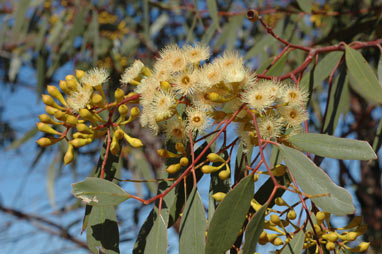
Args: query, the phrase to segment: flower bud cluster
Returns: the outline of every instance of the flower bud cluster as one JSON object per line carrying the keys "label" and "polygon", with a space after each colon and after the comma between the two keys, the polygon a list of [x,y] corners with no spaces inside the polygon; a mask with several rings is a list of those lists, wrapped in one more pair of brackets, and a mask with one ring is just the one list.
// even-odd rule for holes
{"label": "flower bud cluster", "polygon": [[[79,70],[76,71],[75,75],[67,75],[59,84],[60,89],[49,84],[47,88],[48,94],[41,95],[47,113],[39,116],[40,122],[36,125],[40,131],[50,135],[41,138],[36,142],[43,147],[47,147],[65,139],[68,143],[67,151],[64,157],[65,164],[70,163],[74,157],[74,148],[82,147],[87,145],[106,134],[110,127],[113,131],[112,141],[110,147],[111,153],[116,154],[120,152],[120,140],[125,139],[131,146],[136,148],[142,146],[142,142],[138,139],[130,136],[123,131],[122,127],[139,117],[140,111],[138,107],[132,107],[130,110],[124,101],[135,95],[133,94],[126,95],[122,89],[117,89],[114,94],[115,100],[109,104],[104,93],[102,86],[108,79],[108,72],[104,69],[96,68],[86,72]],[[115,122],[111,122],[115,111],[119,114],[119,118]],[[104,111],[109,111],[107,119],[105,119],[99,114]],[[60,129],[65,131],[59,132]],[[129,103],[134,101],[130,100]]]}

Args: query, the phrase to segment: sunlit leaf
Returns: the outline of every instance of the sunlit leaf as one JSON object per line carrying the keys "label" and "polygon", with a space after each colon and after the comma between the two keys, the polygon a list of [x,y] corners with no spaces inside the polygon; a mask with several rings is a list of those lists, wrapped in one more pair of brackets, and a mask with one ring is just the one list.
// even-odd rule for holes
{"label": "sunlit leaf", "polygon": [[104,206],[100,207],[92,207],[91,214],[89,215],[89,219],[86,236],[88,247],[94,254],[99,254],[99,248],[103,250],[104,253],[108,254],[112,254],[119,253],[119,233],[115,210],[113,206]]}
{"label": "sunlit leaf", "polygon": [[144,253],[147,254],[166,254],[167,252],[168,241],[167,238],[167,227],[163,218],[160,214],[156,219],[150,232],[147,236],[146,242],[147,246]]}
{"label": "sunlit leaf", "polygon": [[114,183],[104,179],[93,177],[88,177],[83,181],[72,184],[72,192],[74,196],[81,199],[86,203],[93,206],[110,206],[117,205],[122,202],[130,198],[130,195],[126,192],[120,187]]}
{"label": "sunlit leaf", "polygon": [[300,230],[293,238],[285,247],[281,253],[282,254],[298,254],[302,253],[305,235],[303,230]]}
{"label": "sunlit leaf", "polygon": [[382,88],[377,79],[375,74],[369,65],[360,52],[345,45],[345,55],[346,63],[351,79],[350,83],[353,89],[366,99],[376,103],[382,103]]}
{"label": "sunlit leaf", "polygon": [[194,187],[192,191],[188,197],[186,204],[184,208],[180,226],[179,253],[183,254],[194,253],[203,253],[205,246],[205,232],[207,227],[207,223],[206,216],[203,204],[197,188]]}
{"label": "sunlit leaf", "polygon": [[243,254],[251,254],[255,252],[257,244],[259,237],[263,230],[264,226],[264,220],[265,214],[267,207],[267,205],[263,205],[255,214],[250,221],[247,226],[245,236],[245,242],[243,252]]}
{"label": "sunlit leaf", "polygon": [[253,196],[254,186],[253,176],[249,175],[238,183],[233,190],[230,191],[217,208],[209,226],[207,237],[206,254],[212,254],[223,253],[231,247],[244,223],[248,210],[250,206],[250,202]]}
{"label": "sunlit leaf", "polygon": [[288,147],[284,145],[279,145],[282,156],[289,170],[304,193],[310,195],[328,195],[330,196],[312,197],[311,198],[313,202],[324,211],[340,216],[354,213],[355,209],[353,204],[351,195],[343,188],[336,185],[322,169],[318,167],[300,151]]}
{"label": "sunlit leaf", "polygon": [[341,138],[336,137],[324,134],[310,133],[304,133],[302,134],[298,134],[289,138],[288,141],[297,147],[306,152],[310,152],[323,157],[335,158],[345,160],[370,160],[378,158],[369,143],[365,141]]}

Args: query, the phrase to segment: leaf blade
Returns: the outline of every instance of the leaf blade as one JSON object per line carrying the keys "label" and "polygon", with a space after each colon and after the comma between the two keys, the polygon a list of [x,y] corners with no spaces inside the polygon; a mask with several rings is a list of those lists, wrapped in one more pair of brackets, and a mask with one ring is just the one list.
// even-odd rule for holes
{"label": "leaf blade", "polygon": [[[222,253],[231,247],[237,236],[245,220],[246,215],[250,206],[250,202],[253,196],[254,185],[253,176],[250,175],[240,181],[234,189],[227,194],[227,195],[217,208],[213,217],[210,223],[207,237],[206,254],[213,254]],[[228,234],[225,232],[231,232]]]}
{"label": "leaf blade", "polygon": [[146,242],[148,243],[144,253],[151,254],[163,254],[167,253],[167,227],[163,218],[160,214],[155,221],[153,225],[153,227],[149,234],[148,233]]}
{"label": "leaf blade", "polygon": [[298,134],[289,138],[288,141],[297,147],[306,152],[310,152],[323,157],[327,157],[340,159],[345,160],[366,160],[377,159],[377,156],[368,142],[364,141],[341,138],[336,137],[324,134],[310,133],[305,133],[301,134]]}
{"label": "leaf blade", "polygon": [[381,104],[382,102],[382,87],[378,82],[377,78],[375,74],[361,53],[353,49],[346,45],[345,48],[345,57],[346,63],[349,73],[351,77],[351,85],[353,89],[363,97],[376,103]]}
{"label": "leaf blade", "polygon": [[282,254],[297,254],[302,253],[304,241],[305,234],[302,230],[298,232],[293,238],[286,246],[281,253]]}
{"label": "leaf blade", "polygon": [[344,188],[337,186],[323,170],[317,166],[301,152],[292,148],[290,148],[284,145],[280,145],[279,147],[282,156],[289,170],[304,193],[311,195],[329,194],[330,196],[315,197],[311,198],[314,203],[323,210],[330,213],[340,216],[355,213],[355,208],[353,205],[351,196]]}
{"label": "leaf blade", "polygon": [[245,236],[245,241],[244,245],[243,254],[247,254],[254,253],[256,250],[257,243],[261,233],[263,231],[264,225],[264,221],[265,213],[267,208],[267,204],[265,204],[257,211],[249,223],[248,223]]}

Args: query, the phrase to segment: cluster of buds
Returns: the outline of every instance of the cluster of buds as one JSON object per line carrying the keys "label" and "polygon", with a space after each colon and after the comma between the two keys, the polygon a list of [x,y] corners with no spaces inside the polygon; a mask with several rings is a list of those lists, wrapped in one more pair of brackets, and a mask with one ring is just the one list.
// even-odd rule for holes
{"label": "cluster of buds", "polygon": [[[174,45],[170,45],[160,52],[160,56],[154,64],[153,71],[138,60],[125,72],[122,78],[122,82],[136,86],[135,92],[140,94],[140,103],[143,109],[140,119],[141,125],[150,129],[157,135],[160,131],[165,133],[167,139],[172,141],[186,143],[190,137],[189,133],[203,133],[215,123],[228,119],[245,103],[257,117],[260,134],[263,139],[276,139],[286,135],[293,135],[301,131],[301,123],[307,119],[305,104],[307,100],[307,92],[296,86],[279,82],[265,80],[261,81],[256,80],[255,75],[245,68],[243,59],[236,52],[227,52],[210,63],[205,63],[210,57],[209,48],[201,45],[178,47]],[[233,121],[237,123],[237,133],[241,138],[242,142],[252,145],[256,145],[257,135],[252,121],[253,115],[243,109]]]}
{"label": "cluster of buds", "polygon": [[[138,96],[133,93],[126,95],[122,89],[116,89],[114,95],[115,100],[109,103],[104,93],[102,86],[108,79],[108,74],[106,70],[102,69],[94,69],[87,72],[77,70],[75,75],[67,75],[59,84],[60,89],[54,86],[48,85],[47,89],[48,93],[41,96],[45,105],[47,114],[43,114],[39,116],[40,122],[36,124],[39,131],[52,135],[40,138],[37,142],[40,146],[45,147],[52,145],[65,139],[68,143],[68,147],[64,159],[65,164],[70,163],[74,157],[74,148],[82,147],[105,135],[109,129],[113,131],[112,140],[110,150],[114,155],[120,153],[120,140],[124,139],[133,147],[141,147],[142,143],[139,139],[131,137],[123,130],[123,126],[135,120],[139,115],[140,111],[138,107],[133,107],[129,110],[127,103],[135,103]],[[116,121],[113,121],[115,112],[118,112],[119,116]],[[100,115],[106,111],[110,114]]]}
{"label": "cluster of buds", "polygon": [[176,143],[175,146],[176,153],[174,153],[170,151],[165,149],[161,149],[157,150],[158,155],[163,158],[168,159],[178,159],[180,160],[176,162],[178,163],[171,164],[167,167],[166,171],[170,174],[172,174],[176,173],[183,167],[187,167],[189,164],[189,159],[188,159],[184,145],[181,143]]}
{"label": "cluster of buds", "polygon": [[[315,214],[313,221],[315,222],[314,229],[309,225],[309,220],[307,220],[305,232],[303,248],[308,249],[315,248],[313,253],[319,253],[318,241],[327,251],[337,251],[334,253],[348,253],[345,251],[358,252],[366,252],[370,244],[369,242],[361,242],[355,247],[351,248],[347,244],[357,240],[359,236],[365,233],[366,229],[366,225],[362,224],[362,218],[359,216],[354,217],[349,223],[348,225],[342,228],[334,228],[330,226],[330,213],[320,211]],[[297,215],[293,207],[288,204],[285,200],[280,197],[275,199],[275,204],[281,207],[287,207],[287,209],[281,212],[270,208],[267,209],[266,213],[269,217],[269,219],[264,221],[264,230],[260,235],[259,240],[259,244],[263,245],[270,243],[275,246],[281,246],[277,253],[281,252],[299,231],[304,230],[294,223]],[[257,211],[263,206],[253,199],[251,203],[252,208]],[[293,229],[291,233],[288,229]],[[286,219],[281,219],[282,216]]]}

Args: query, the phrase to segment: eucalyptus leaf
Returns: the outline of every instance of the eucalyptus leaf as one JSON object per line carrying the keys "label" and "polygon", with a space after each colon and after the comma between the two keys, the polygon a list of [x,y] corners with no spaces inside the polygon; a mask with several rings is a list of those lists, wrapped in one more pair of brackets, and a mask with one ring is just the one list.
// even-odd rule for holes
{"label": "eucalyptus leaf", "polygon": [[310,195],[326,195],[319,197],[311,197],[311,200],[324,211],[340,216],[343,216],[354,213],[355,209],[353,205],[351,195],[344,188],[337,186],[323,170],[315,165],[314,163],[301,152],[292,148],[290,148],[284,145],[278,145],[282,156],[289,170],[304,193]]}
{"label": "eucalyptus leaf", "polygon": [[264,226],[264,221],[265,213],[267,209],[267,204],[265,204],[258,210],[248,224],[245,232],[245,242],[243,252],[243,254],[251,254],[255,252],[256,250],[257,243],[261,233],[262,233]]}
{"label": "eucalyptus leaf", "polygon": [[72,192],[74,196],[81,199],[86,203],[93,206],[110,206],[117,205],[122,202],[130,198],[130,195],[126,192],[120,187],[114,183],[104,179],[93,177],[88,177],[83,181],[72,184]]}
{"label": "eucalyptus leaf", "polygon": [[281,253],[282,254],[298,254],[302,253],[305,235],[303,230],[300,230],[293,238],[285,247]]}
{"label": "eucalyptus leaf", "polygon": [[312,8],[313,0],[297,0],[297,2],[301,10],[303,10],[305,12],[310,13]]}
{"label": "eucalyptus leaf", "polygon": [[351,77],[351,85],[353,89],[357,92],[364,98],[373,102],[380,104],[382,103],[382,87],[378,82],[377,78],[375,74],[361,53],[353,49],[346,45],[345,48],[345,56],[347,68],[349,73]]}
{"label": "eucalyptus leaf", "polygon": [[203,253],[205,246],[205,233],[207,226],[206,216],[203,204],[200,196],[198,191],[196,187],[194,187],[188,198],[184,209],[183,214],[180,225],[179,251],[180,254],[197,253]]}
{"label": "eucalyptus leaf", "polygon": [[207,0],[207,6],[211,17],[213,21],[213,23],[218,29],[219,25],[219,19],[217,5],[216,0]]}
{"label": "eucalyptus leaf", "polygon": [[160,214],[156,219],[153,225],[152,229],[147,236],[146,242],[147,246],[144,252],[146,254],[166,254],[167,252],[168,241],[167,236],[167,227],[165,222],[162,216]]}
{"label": "eucalyptus leaf", "polygon": [[211,221],[208,229],[206,249],[205,254],[218,254],[223,253],[230,248],[236,239],[237,235],[242,227],[246,217],[254,191],[254,186],[253,175],[249,175],[241,180],[236,186],[235,188],[230,191],[217,208]]}
{"label": "eucalyptus leaf", "polygon": [[377,156],[368,142],[350,139],[340,138],[324,134],[308,133],[301,133],[303,134],[298,134],[289,138],[288,141],[292,144],[300,149],[305,152],[309,152],[324,157],[335,158],[345,160],[368,160],[377,159]]}

